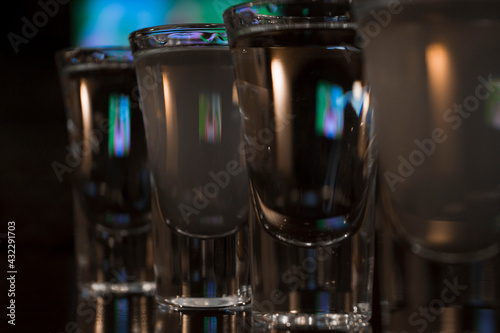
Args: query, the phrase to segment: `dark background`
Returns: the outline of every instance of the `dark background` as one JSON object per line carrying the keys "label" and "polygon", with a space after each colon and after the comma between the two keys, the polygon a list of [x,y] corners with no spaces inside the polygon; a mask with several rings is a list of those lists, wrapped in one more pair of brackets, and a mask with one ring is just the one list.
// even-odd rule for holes
{"label": "dark background", "polygon": [[[61,182],[51,166],[54,161],[65,164],[68,143],[64,110],[53,53],[60,49],[71,46],[71,2],[59,5],[58,12],[20,45],[17,53],[8,38],[10,32],[23,38],[23,17],[32,22],[33,16],[42,9],[37,1],[27,1],[9,2],[8,8],[3,8],[1,67],[0,154],[0,332],[67,332],[67,322],[74,320],[76,297],[72,216],[72,199],[69,173],[65,173]],[[16,278],[15,282],[16,326],[7,325],[8,288],[7,281],[7,251],[6,240],[8,221],[15,221]],[[377,312],[374,323],[378,321]]]}
{"label": "dark background", "polygon": [[[70,46],[70,4],[60,5],[57,13],[27,38],[16,53],[8,37],[11,32],[23,38],[23,16],[32,23],[33,15],[42,10],[37,1],[16,1],[3,8],[1,84],[0,135],[0,232],[1,251],[0,262],[0,332],[63,332],[66,324],[72,317],[74,299],[76,295],[74,262],[72,216],[72,205],[69,174],[65,174],[61,183],[50,165],[56,161],[64,164],[66,156],[65,148],[68,143],[62,99],[54,59],[55,50]],[[6,283],[7,271],[7,257],[5,239],[8,221],[15,221],[16,271],[15,289],[16,317],[15,326],[7,326],[8,287]]]}

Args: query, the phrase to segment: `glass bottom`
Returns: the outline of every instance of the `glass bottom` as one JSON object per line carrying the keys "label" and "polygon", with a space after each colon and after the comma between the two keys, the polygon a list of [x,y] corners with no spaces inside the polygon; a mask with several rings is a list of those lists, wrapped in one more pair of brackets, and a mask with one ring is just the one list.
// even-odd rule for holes
{"label": "glass bottom", "polygon": [[207,298],[201,297],[186,297],[164,298],[157,296],[156,299],[158,303],[165,307],[172,309],[202,309],[206,310],[233,309],[239,308],[244,309],[250,305],[250,297],[236,296],[212,297]]}
{"label": "glass bottom", "polygon": [[111,294],[114,296],[141,295],[154,295],[156,290],[154,282],[144,282],[122,283],[95,282],[93,283],[87,283],[79,285],[82,297],[98,297]]}
{"label": "glass bottom", "polygon": [[324,330],[332,330],[344,332],[371,332],[371,328],[369,324],[371,313],[363,314],[317,314],[295,313],[286,312],[270,313],[262,313],[253,311],[252,315],[254,324],[256,328],[269,330],[270,329],[287,330],[291,329]]}

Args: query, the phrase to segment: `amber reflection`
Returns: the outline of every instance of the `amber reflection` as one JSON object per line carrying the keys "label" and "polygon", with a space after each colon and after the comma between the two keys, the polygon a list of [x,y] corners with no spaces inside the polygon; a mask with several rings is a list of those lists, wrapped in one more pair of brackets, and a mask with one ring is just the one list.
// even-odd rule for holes
{"label": "amber reflection", "polygon": [[447,134],[446,149],[441,149],[439,153],[434,157],[439,173],[454,173],[456,166],[451,161],[456,160],[458,151],[456,136],[452,130],[447,130],[450,125],[445,122],[443,118],[443,113],[459,101],[453,100],[459,98],[454,94],[455,86],[455,80],[453,72],[453,66],[451,54],[446,45],[439,43],[433,43],[427,46],[425,55],[427,68],[429,96],[430,108],[432,112],[432,129],[437,128],[446,130]]}
{"label": "amber reflection", "polygon": [[167,174],[176,176],[178,173],[178,149],[179,145],[178,140],[178,132],[176,103],[174,95],[171,90],[168,74],[167,66],[162,66],[162,80],[165,105],[166,139],[169,163],[167,163]]}
{"label": "amber reflection", "polygon": [[[91,150],[90,144],[93,131],[92,120],[92,113],[90,95],[86,79],[82,79],[80,86],[80,95],[81,103],[82,119],[83,129],[82,152],[90,152]],[[92,162],[92,154],[85,153],[87,154],[82,154],[81,171],[84,176],[90,177],[91,168]]]}
{"label": "amber reflection", "polygon": [[277,147],[276,151],[277,155],[276,161],[277,165],[277,172],[287,175],[291,173],[292,161],[292,148],[290,144],[292,135],[292,126],[282,126],[287,124],[291,107],[291,96],[289,96],[290,89],[287,87],[290,81],[287,77],[282,63],[280,59],[274,58],[271,63],[272,79],[275,124],[277,128],[272,129],[276,131],[276,141]]}

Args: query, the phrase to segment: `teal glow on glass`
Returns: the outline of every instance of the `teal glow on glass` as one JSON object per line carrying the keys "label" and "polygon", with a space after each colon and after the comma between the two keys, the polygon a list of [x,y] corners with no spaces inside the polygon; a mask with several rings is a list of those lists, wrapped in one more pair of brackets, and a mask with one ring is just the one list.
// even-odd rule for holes
{"label": "teal glow on glass", "polygon": [[128,300],[123,298],[122,298],[115,300],[115,324],[116,324],[114,332],[119,333],[124,333],[128,332],[128,326],[129,316],[128,312],[129,308]]}
{"label": "teal glow on glass", "polygon": [[316,294],[316,300],[315,298],[316,303],[316,305],[315,303],[317,313],[327,313],[331,307],[331,303],[330,294],[325,292],[324,292]]}
{"label": "teal glow on glass", "polygon": [[336,139],[342,136],[344,124],[344,110],[345,102],[343,90],[340,86],[326,82],[320,81],[317,86],[316,103],[316,133],[330,139]]}
{"label": "teal glow on glass", "polygon": [[316,222],[317,229],[318,228],[324,230],[330,230],[332,229],[337,230],[342,229],[346,227],[346,221],[344,216],[336,216],[338,217],[334,217],[325,219],[321,219]]}
{"label": "teal glow on glass", "polygon": [[207,297],[215,297],[216,295],[216,283],[215,281],[210,279],[207,282],[204,286],[204,296]]}
{"label": "teal glow on glass", "polygon": [[217,332],[217,318],[215,317],[205,317],[204,320],[204,325],[203,332],[206,333],[213,333]]}
{"label": "teal glow on glass", "polygon": [[108,152],[110,156],[120,157],[124,157],[128,156],[130,149],[130,106],[129,97],[125,95],[111,94],[109,98],[109,121]]}
{"label": "teal glow on glass", "polygon": [[220,143],[221,141],[222,124],[221,117],[221,102],[220,95],[214,93],[210,94],[201,94],[199,97],[199,136],[200,140],[209,143]]}
{"label": "teal glow on glass", "polygon": [[317,83],[316,98],[316,133],[330,139],[337,139],[342,137],[344,124],[344,111],[346,107],[352,107],[359,117],[363,107],[364,100],[367,94],[367,88],[361,86],[361,82],[355,81],[351,90],[344,92],[343,88],[338,85],[323,81]]}

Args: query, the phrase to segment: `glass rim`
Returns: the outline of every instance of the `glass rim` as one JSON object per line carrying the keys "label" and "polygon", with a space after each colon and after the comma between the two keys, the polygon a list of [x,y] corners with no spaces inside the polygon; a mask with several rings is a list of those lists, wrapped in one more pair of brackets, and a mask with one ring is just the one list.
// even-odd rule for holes
{"label": "glass rim", "polygon": [[133,54],[141,51],[166,47],[208,46],[227,47],[226,26],[222,23],[185,23],[183,24],[167,24],[144,28],[131,32],[128,37],[131,49]]}
{"label": "glass rim", "polygon": [[[250,1],[234,5],[227,8],[223,11],[223,16],[227,15],[230,13],[234,13],[238,10],[248,8],[260,7],[274,5],[285,5],[302,4],[307,5],[330,4],[352,4],[354,0],[256,0],[254,1]],[[307,18],[308,16],[287,16],[288,17],[294,17]],[[277,16],[283,16],[281,15],[269,15],[270,17]],[[319,17],[321,16],[310,16],[308,17]],[[329,17],[325,15],[321,17]]]}
{"label": "glass rim", "polygon": [[133,59],[131,50],[129,46],[119,45],[115,46],[85,46],[81,47],[79,46],[63,48],[55,52],[55,56],[57,64],[60,68],[68,66],[87,64],[129,64],[133,63]]}
{"label": "glass rim", "polygon": [[[256,0],[235,5],[228,8],[223,12],[223,17],[230,43],[235,39],[250,32],[262,31],[279,30],[294,28],[338,28],[357,27],[357,23],[353,17],[354,12],[353,7],[353,0]],[[291,8],[294,12],[281,12],[285,8]]]}

